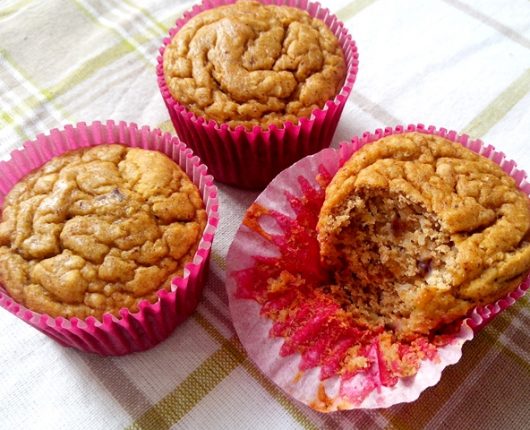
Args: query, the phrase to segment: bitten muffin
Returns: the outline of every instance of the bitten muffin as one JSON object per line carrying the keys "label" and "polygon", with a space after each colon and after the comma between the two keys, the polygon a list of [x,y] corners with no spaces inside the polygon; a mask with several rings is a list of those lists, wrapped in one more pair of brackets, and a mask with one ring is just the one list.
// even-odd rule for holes
{"label": "bitten muffin", "polygon": [[256,125],[266,128],[272,124],[281,125],[287,121],[297,123],[299,118],[308,117],[315,108],[321,108],[338,93],[345,79],[346,67],[344,56],[338,40],[322,21],[311,17],[307,12],[293,7],[269,5],[245,1],[204,11],[191,19],[178,31],[164,52],[164,77],[172,97],[198,116],[221,123],[227,123],[232,127],[242,125],[249,129]]}
{"label": "bitten muffin", "polygon": [[464,316],[475,306],[494,302],[515,288],[530,271],[530,214],[528,197],[518,190],[513,180],[498,165],[458,144],[436,136],[417,133],[388,136],[365,146],[353,155],[338,172],[327,189],[318,224],[318,237],[322,262],[335,273],[332,291],[355,319],[369,327],[383,327],[394,330],[400,338],[409,338],[424,334]]}
{"label": "bitten muffin", "polygon": [[53,316],[85,318],[89,316],[100,318],[105,313],[117,314],[124,307],[135,312],[141,300],[156,301],[156,291],[170,286],[171,279],[182,274],[184,265],[192,260],[206,224],[207,217],[199,191],[178,165],[162,153],[117,145],[101,145],[90,148],[74,151],[55,158],[17,183],[5,198],[0,226],[0,280],[11,297],[31,310]]}

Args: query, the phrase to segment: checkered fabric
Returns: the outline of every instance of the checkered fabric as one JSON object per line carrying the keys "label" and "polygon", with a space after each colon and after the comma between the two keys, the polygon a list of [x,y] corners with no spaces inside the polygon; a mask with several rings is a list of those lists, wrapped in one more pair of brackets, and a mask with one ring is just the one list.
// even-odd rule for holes
{"label": "checkered fabric", "polygon": [[[62,347],[0,308],[0,428],[5,429],[305,429],[434,428],[461,429],[530,429],[530,308],[527,296],[499,316],[464,347],[462,361],[446,369],[439,384],[423,393],[418,401],[381,410],[360,410],[324,415],[290,399],[259,372],[246,355],[232,327],[224,286],[227,251],[244,212],[258,194],[220,185],[221,221],[214,245],[209,279],[199,309],[167,340],[148,352],[115,358],[105,358]],[[361,132],[396,124],[421,123],[441,126],[481,138],[517,161],[520,168],[530,170],[530,5],[527,0],[362,0],[322,1],[345,22],[359,46],[360,70],[354,90],[347,103],[334,140],[334,145]],[[156,85],[155,64],[159,46],[169,27],[194,2],[173,0],[4,0],[0,2],[0,158],[8,158],[10,151],[41,132],[69,123],[107,119],[126,120],[174,131]]]}

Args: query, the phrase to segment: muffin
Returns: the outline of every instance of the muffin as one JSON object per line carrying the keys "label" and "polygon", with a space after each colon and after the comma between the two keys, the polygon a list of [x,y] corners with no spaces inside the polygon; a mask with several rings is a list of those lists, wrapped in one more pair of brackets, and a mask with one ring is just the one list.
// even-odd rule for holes
{"label": "muffin", "polygon": [[172,278],[183,274],[184,265],[192,260],[206,224],[206,212],[198,190],[177,164],[159,152],[116,145],[101,145],[93,148],[77,150],[57,157],[23,179],[6,195],[0,226],[0,279],[13,299],[34,311],[54,316],[85,318],[92,315],[100,319],[105,312],[117,315],[121,307],[137,312],[139,300],[155,301],[157,290],[168,289]]}
{"label": "muffin", "polygon": [[395,332],[398,337],[408,338],[427,333],[466,315],[474,307],[494,302],[518,286],[530,269],[530,214],[528,197],[517,189],[513,179],[496,164],[458,144],[437,136],[415,133],[408,133],[384,138],[364,147],[353,155],[337,173],[327,189],[318,224],[318,237],[323,265],[334,273],[333,292],[353,318],[372,328],[384,327]]}
{"label": "muffin", "polygon": [[217,180],[245,188],[258,188],[263,186],[281,170],[303,156],[329,145],[344,104],[353,84],[357,67],[355,47],[341,24],[324,9],[318,9],[311,4],[300,8],[274,4],[265,5],[255,1],[241,1],[234,4],[228,0],[201,4],[177,23],[177,28],[171,31],[159,58],[158,76],[160,88],[174,125],[180,137],[195,149],[208,164]]}
{"label": "muffin", "polygon": [[272,124],[280,126],[287,121],[297,124],[299,117],[308,117],[314,109],[321,108],[338,93],[345,79],[346,65],[341,47],[336,37],[321,20],[311,17],[306,11],[288,6],[266,5],[252,1],[245,1],[208,10],[197,15],[187,22],[173,38],[164,53],[164,76],[172,97],[198,116],[234,127],[240,124],[249,130],[256,125],[265,128]]}
{"label": "muffin", "polygon": [[368,132],[341,145],[340,149],[326,149],[304,158],[278,175],[249,208],[227,254],[227,289],[233,324],[246,351],[259,368],[289,395],[320,412],[362,408],[381,408],[416,400],[425,389],[437,384],[446,368],[462,359],[462,347],[483,326],[525,294],[530,284],[528,256],[528,196],[530,189],[525,173],[492,147],[445,130],[420,125]]}
{"label": "muffin", "polygon": [[0,202],[2,209],[0,224],[0,306],[63,345],[103,355],[122,355],[151,348],[169,336],[195,309],[201,296],[211,246],[218,222],[217,191],[206,168],[187,146],[167,133],[133,124],[97,121],[91,124],[81,123],[38,136],[36,140],[26,142],[23,149],[13,151],[9,160],[0,164]]}

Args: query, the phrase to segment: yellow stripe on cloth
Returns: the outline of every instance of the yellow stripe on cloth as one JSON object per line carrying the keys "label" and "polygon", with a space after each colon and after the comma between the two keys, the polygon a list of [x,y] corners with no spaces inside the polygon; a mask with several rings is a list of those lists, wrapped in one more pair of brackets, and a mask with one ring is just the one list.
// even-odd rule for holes
{"label": "yellow stripe on cloth", "polygon": [[221,344],[220,348],[207,359],[170,393],[154,405],[134,422],[128,429],[133,430],[161,430],[168,429],[180,420],[194,407],[214,388],[228,376],[237,366],[242,365],[272,396],[294,419],[306,429],[315,429],[319,428],[314,424],[293,405],[288,398],[266,379],[255,377],[260,373],[256,370],[248,371],[255,366],[249,362],[241,345],[236,336],[227,339],[204,317],[197,311],[193,317],[211,337]]}
{"label": "yellow stripe on cloth", "polygon": [[[0,55],[3,59],[2,63],[5,70],[7,70],[13,79],[14,79],[31,94],[29,100],[34,100],[34,105],[42,104],[51,117],[61,122],[68,116],[64,113],[64,107],[58,104],[54,98],[54,94],[48,90],[41,88],[33,78],[18,64],[15,61],[9,53],[1,50]],[[28,114],[32,114],[32,106],[29,105],[22,102],[23,108]],[[48,104],[47,106],[44,102]]]}
{"label": "yellow stripe on cloth", "polygon": [[83,2],[79,0],[73,0],[73,2],[78,8],[86,16],[99,27],[111,31],[116,36],[121,39],[137,52],[140,59],[149,66],[153,66],[156,59],[150,56],[135,39],[124,33],[119,27],[98,14],[98,12],[94,10],[92,5],[87,2]]}
{"label": "yellow stripe on cloth", "polygon": [[357,0],[351,2],[337,11],[335,14],[341,21],[346,21],[354,16],[364,9],[369,6],[377,0]]}
{"label": "yellow stripe on cloth", "polygon": [[222,346],[186,377],[184,381],[136,420],[128,429],[133,430],[163,430],[168,429],[183,417],[244,360],[243,355],[236,350],[230,340],[224,340]]}
{"label": "yellow stripe on cloth", "polygon": [[98,54],[85,60],[78,68],[65,77],[57,84],[47,90],[56,97],[61,95],[72,89],[96,73],[128,54],[135,52],[135,48],[126,40],[122,40],[121,42],[104,50]]}
{"label": "yellow stripe on cloth", "polygon": [[164,122],[158,125],[158,126],[156,127],[165,132],[168,132],[174,134],[176,133],[172,122],[171,120],[168,120]]}
{"label": "yellow stripe on cloth", "polygon": [[443,1],[461,11],[487,25],[515,42],[528,49],[530,49],[530,41],[522,34],[507,26],[467,4],[459,0],[443,0]]}
{"label": "yellow stripe on cloth", "polygon": [[[318,428],[299,408],[297,403],[292,400],[278,387],[264,375],[248,357],[243,347],[238,338],[234,337],[232,344],[245,358],[241,363],[242,368],[257,382],[300,424],[307,429],[314,429]],[[199,314],[195,319],[210,335],[213,338],[221,343],[225,339],[219,331],[205,318]],[[324,416],[323,420],[325,423],[326,419]]]}
{"label": "yellow stripe on cloth", "polygon": [[[440,382],[434,387],[424,392],[416,402],[400,405],[382,412],[389,420],[394,427],[398,429],[422,428],[438,413],[442,406],[449,401],[455,390],[455,383],[461,384],[467,380],[471,374],[480,369],[482,360],[492,348],[498,349],[502,355],[508,357],[519,365],[522,359],[525,364],[523,368],[529,365],[523,358],[518,359],[514,358],[515,353],[499,341],[500,336],[506,331],[518,314],[528,303],[525,297],[497,316],[493,321],[477,334],[473,340],[465,344],[463,348],[463,358],[453,366],[449,366],[443,373]],[[418,409],[418,403],[422,405]]]}
{"label": "yellow stripe on cloth", "polygon": [[[48,88],[42,88],[41,92],[51,103],[55,99],[67,93],[99,71],[109,66],[126,55],[137,52],[137,48],[126,38],[122,38],[120,42],[107,48],[98,54],[83,61],[76,69],[72,71],[58,83]],[[156,27],[161,30],[164,28],[164,32],[160,32],[160,45],[162,42],[162,38],[169,27],[180,15],[185,8],[184,6],[180,5],[175,8],[175,16],[166,23],[154,19],[154,23],[153,28]],[[32,111],[40,102],[37,97],[32,96],[24,99],[24,104],[28,107],[28,111]],[[137,37],[137,42],[144,44],[152,40],[146,37]],[[21,124],[14,120],[20,130]],[[154,54],[152,59],[156,59],[157,54]],[[166,130],[174,133],[174,129]],[[85,9],[84,14],[90,14]],[[81,9],[83,7],[78,4]]]}
{"label": "yellow stripe on cloth", "polygon": [[[315,429],[317,428],[291,401],[280,389],[269,380],[264,377],[256,367],[248,358],[244,349],[237,337],[233,337],[230,342],[234,349],[241,355],[242,359],[241,363],[243,367],[256,381],[260,383],[262,387],[266,389],[269,394],[297,421],[306,429]],[[221,343],[226,340],[218,330],[205,318],[197,312],[194,318],[212,338]]]}
{"label": "yellow stripe on cloth", "polygon": [[18,126],[16,119],[13,118],[10,114],[6,112],[2,112],[0,115],[0,124],[2,127],[5,126],[9,126],[13,128],[18,136],[23,140],[21,141],[25,141],[30,139],[28,135],[23,129],[19,124]]}
{"label": "yellow stripe on cloth", "polygon": [[[155,18],[148,10],[134,3],[133,1],[129,0],[119,0],[129,5],[137,10],[145,17],[155,24],[155,25],[162,33],[166,33],[169,29],[169,26],[168,26]],[[181,9],[180,5],[176,8]]]}
{"label": "yellow stripe on cloth", "polygon": [[482,137],[497,123],[522,99],[527,95],[530,90],[530,69],[527,69],[522,75],[511,84],[475,117],[462,131],[473,137]]}
{"label": "yellow stripe on cloth", "polygon": [[[490,338],[492,345],[500,349],[502,353],[511,359],[525,371],[530,375],[530,363],[523,357],[519,354],[513,351],[509,346],[504,344],[501,338],[512,323],[514,319],[518,316],[522,309],[528,306],[528,296],[525,296],[520,299],[512,306],[503,312],[496,316],[492,323],[487,325],[484,330],[486,336]],[[525,336],[528,341],[529,337],[527,333],[521,330],[520,330]]]}
{"label": "yellow stripe on cloth", "polygon": [[435,415],[440,411],[443,406],[449,402],[457,387],[467,380],[471,374],[477,371],[483,358],[491,348],[490,339],[484,335],[477,335],[473,341],[464,344],[462,359],[454,365],[449,366],[445,369],[439,382],[433,387],[423,392],[415,402],[400,404],[388,409],[381,411],[388,419],[391,424],[392,428],[401,429],[424,428]]}
{"label": "yellow stripe on cloth", "polygon": [[0,8],[0,18],[6,17],[14,13],[18,12],[23,8],[31,3],[34,0],[20,0],[20,1],[10,5],[9,6]]}

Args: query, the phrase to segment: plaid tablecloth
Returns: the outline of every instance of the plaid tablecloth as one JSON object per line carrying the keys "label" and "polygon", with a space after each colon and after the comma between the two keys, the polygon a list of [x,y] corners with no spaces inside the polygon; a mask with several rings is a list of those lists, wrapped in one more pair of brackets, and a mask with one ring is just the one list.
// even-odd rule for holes
{"label": "plaid tablecloth", "polygon": [[[112,429],[119,428],[154,429],[219,429],[369,428],[530,429],[530,308],[526,297],[496,319],[465,347],[461,363],[446,369],[438,386],[425,391],[418,401],[382,410],[364,410],[322,415],[292,400],[265,378],[247,357],[231,325],[224,285],[225,254],[245,211],[258,194],[220,185],[221,221],[214,246],[210,277],[199,310],[166,341],[150,351],[119,358],[105,358],[64,348],[0,309],[0,429]],[[359,45],[360,71],[353,93],[347,104],[334,140],[335,145],[357,133],[391,125],[423,122],[467,133],[501,149],[524,169],[530,168],[530,6],[527,0],[354,0],[322,2],[344,20]],[[179,14],[192,5],[192,1],[140,0],[3,0],[0,4],[0,156],[5,159],[11,150],[37,134],[67,123],[111,119],[131,121],[172,130],[155,81],[155,60],[162,39]]]}

